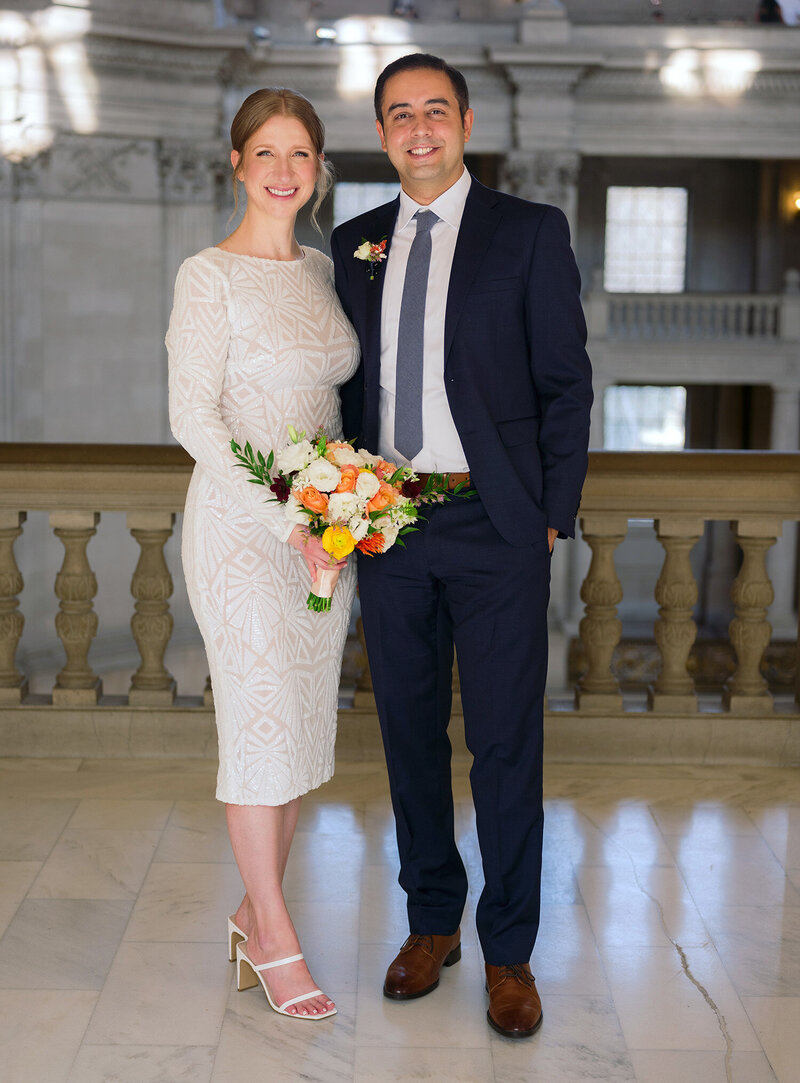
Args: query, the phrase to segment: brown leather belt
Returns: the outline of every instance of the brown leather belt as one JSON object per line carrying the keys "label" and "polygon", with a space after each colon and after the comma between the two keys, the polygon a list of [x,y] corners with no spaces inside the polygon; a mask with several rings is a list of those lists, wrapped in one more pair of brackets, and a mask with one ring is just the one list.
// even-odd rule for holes
{"label": "brown leather belt", "polygon": [[[461,483],[468,487],[471,482],[471,476],[469,472],[451,472],[445,475],[448,480],[448,489],[452,490]],[[417,476],[424,486],[432,475],[429,473],[419,472]]]}

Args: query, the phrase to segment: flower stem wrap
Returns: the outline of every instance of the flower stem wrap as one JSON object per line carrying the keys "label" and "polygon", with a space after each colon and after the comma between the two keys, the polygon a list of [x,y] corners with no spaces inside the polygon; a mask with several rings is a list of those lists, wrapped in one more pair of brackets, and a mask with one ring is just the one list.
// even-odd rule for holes
{"label": "flower stem wrap", "polygon": [[317,612],[329,611],[331,607],[331,600],[340,572],[338,567],[317,569],[317,576],[307,600],[307,605],[309,610]]}

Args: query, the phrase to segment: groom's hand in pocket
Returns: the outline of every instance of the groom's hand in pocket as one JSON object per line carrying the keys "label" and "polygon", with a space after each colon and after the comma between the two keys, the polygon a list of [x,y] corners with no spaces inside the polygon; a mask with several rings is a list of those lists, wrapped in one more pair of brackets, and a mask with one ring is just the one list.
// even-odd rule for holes
{"label": "groom's hand in pocket", "polygon": [[557,528],[548,527],[548,538],[549,550],[551,553],[553,552],[554,544],[558,534]]}

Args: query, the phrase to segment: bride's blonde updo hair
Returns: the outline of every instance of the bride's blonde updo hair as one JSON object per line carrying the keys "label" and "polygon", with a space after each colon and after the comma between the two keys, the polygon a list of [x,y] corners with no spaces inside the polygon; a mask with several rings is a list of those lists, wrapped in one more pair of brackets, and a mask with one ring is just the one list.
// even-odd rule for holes
{"label": "bride's blonde updo hair", "polygon": [[[328,163],[319,157],[323,154],[325,129],[323,124],[311,103],[301,94],[286,88],[265,88],[254,92],[245,99],[233,120],[230,131],[232,149],[242,156],[247,143],[264,123],[276,116],[283,116],[297,119],[306,130],[317,157],[316,198],[311,215],[311,220],[315,228],[321,232],[317,219],[318,211],[333,185],[333,172]],[[233,182],[235,209],[238,209],[237,166],[233,171]]]}

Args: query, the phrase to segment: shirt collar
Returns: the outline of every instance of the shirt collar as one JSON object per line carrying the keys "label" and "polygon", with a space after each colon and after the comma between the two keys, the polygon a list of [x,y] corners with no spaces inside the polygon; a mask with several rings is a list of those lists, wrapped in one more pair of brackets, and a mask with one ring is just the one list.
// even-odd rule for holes
{"label": "shirt collar", "polygon": [[461,175],[457,181],[430,204],[425,207],[414,200],[401,188],[400,203],[396,226],[398,232],[410,224],[418,210],[431,210],[441,219],[454,228],[459,228],[466,200],[473,179],[465,166]]}

